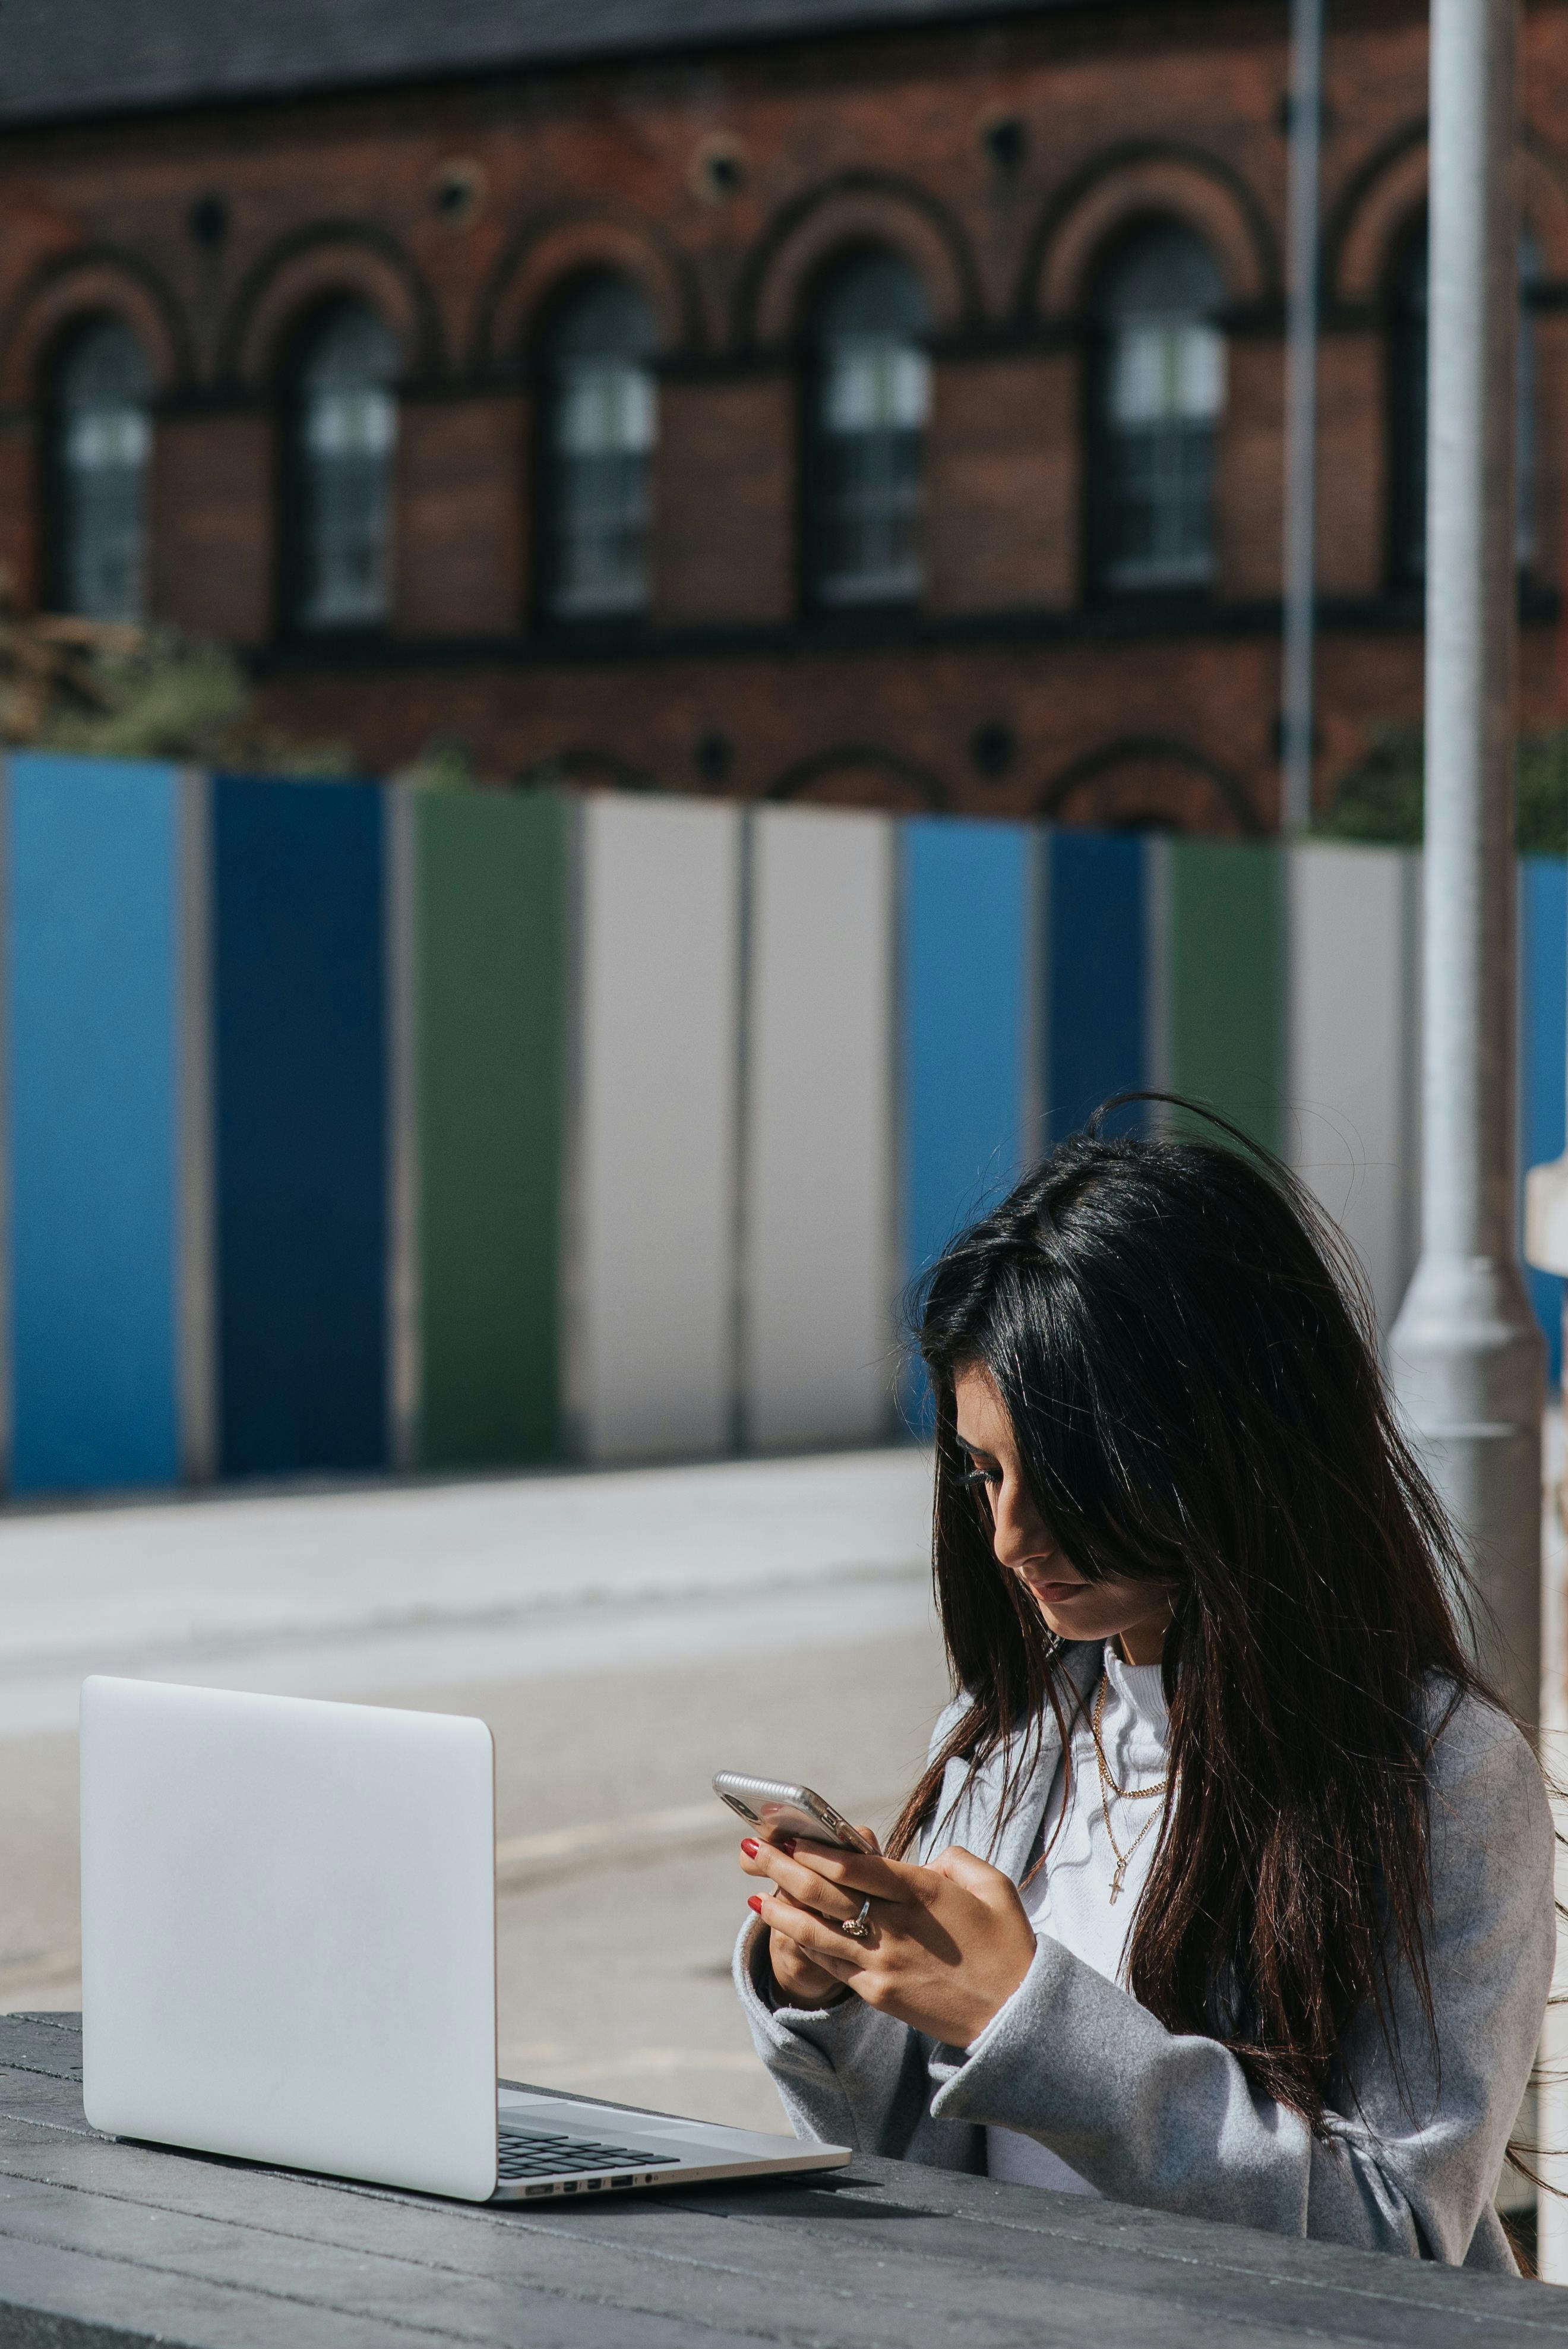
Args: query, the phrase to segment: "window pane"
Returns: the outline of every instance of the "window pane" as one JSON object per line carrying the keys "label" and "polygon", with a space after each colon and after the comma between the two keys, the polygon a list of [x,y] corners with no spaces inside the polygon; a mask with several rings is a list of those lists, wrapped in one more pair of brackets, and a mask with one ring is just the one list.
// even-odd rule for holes
{"label": "window pane", "polygon": [[572,363],[562,371],[558,398],[558,447],[573,455],[650,452],[655,440],[656,395],[652,378],[642,369],[617,360],[588,360]]}
{"label": "window pane", "polygon": [[930,366],[921,341],[928,326],[924,294],[913,272],[893,255],[872,254],[851,263],[830,283],[818,310],[819,376],[814,474],[815,588],[820,601],[838,605],[912,601],[921,591],[925,431],[930,412]]}
{"label": "window pane", "polygon": [[1115,423],[1129,426],[1212,420],[1223,409],[1225,385],[1225,347],[1222,336],[1205,325],[1177,321],[1134,324],[1118,329],[1112,340],[1110,407]]}
{"label": "window pane", "polygon": [[1110,453],[1109,509],[1114,535],[1108,550],[1108,570],[1117,584],[1130,586],[1168,585],[1207,578],[1212,568],[1211,517],[1214,436],[1207,426],[1184,426],[1127,432],[1119,436]]}
{"label": "window pane", "polygon": [[653,455],[657,439],[657,388],[651,364],[656,336],[648,306],[634,287],[619,279],[599,279],[583,288],[559,319],[552,339],[553,397],[550,455],[553,538],[550,605],[557,618],[631,617],[646,607]]}
{"label": "window pane", "polygon": [[927,422],[929,404],[929,365],[923,351],[898,343],[861,336],[845,338],[831,347],[824,373],[823,419],[827,430],[836,433],[922,430]]}
{"label": "window pane", "polygon": [[58,512],[57,573],[62,608],[85,616],[136,623],[144,606],[146,479],[151,444],[150,372],[140,347],[129,330],[119,322],[102,321],[88,327],[73,342],[61,367],[57,386],[56,470]]}
{"label": "window pane", "polygon": [[396,404],[389,395],[378,389],[327,389],[318,390],[310,402],[305,421],[310,450],[316,459],[383,458],[390,453],[396,440]]}
{"label": "window pane", "polygon": [[1213,489],[1217,429],[1226,398],[1226,345],[1212,318],[1222,296],[1218,273],[1202,242],[1185,229],[1170,226],[1150,231],[1124,252],[1100,288],[1105,336],[1098,501],[1100,513],[1101,575],[1106,585],[1128,590],[1202,583],[1213,571]]}
{"label": "window pane", "polygon": [[307,347],[300,370],[297,436],[301,530],[300,592],[296,616],[308,627],[377,626],[386,618],[390,601],[391,470],[397,438],[396,345],[377,317],[362,305],[345,305],[327,315]]}

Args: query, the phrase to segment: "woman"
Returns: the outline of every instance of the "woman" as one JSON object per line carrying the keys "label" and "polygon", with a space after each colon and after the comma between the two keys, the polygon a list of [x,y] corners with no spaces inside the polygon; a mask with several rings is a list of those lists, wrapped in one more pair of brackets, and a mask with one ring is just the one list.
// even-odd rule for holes
{"label": "woman", "polygon": [[1397,1426],[1382,1387],[1366,1303],[1336,1241],[1289,1174],[1243,1141],[1109,1139],[1095,1122],[949,1248],[930,1278],[920,1340],[936,1400],[934,1575],[956,1688],[884,1857],[747,1842],[742,1868],[765,1882],[737,1954],[737,1979],[757,2041],[799,2133],[924,2162],[1445,2261],[1510,2271],[1515,2263],[1491,2201],[1538,2042],[1553,1960],[1553,1824],[1533,1754],[1472,1665],[1452,1609],[1463,1579],[1452,1529]]}

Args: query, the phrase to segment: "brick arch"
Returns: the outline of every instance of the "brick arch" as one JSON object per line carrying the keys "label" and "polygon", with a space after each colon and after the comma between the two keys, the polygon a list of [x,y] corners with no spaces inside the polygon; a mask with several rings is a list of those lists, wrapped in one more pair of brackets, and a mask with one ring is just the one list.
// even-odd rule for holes
{"label": "brick arch", "polygon": [[1088,305],[1096,273],[1109,246],[1143,218],[1176,219],[1201,235],[1215,255],[1231,303],[1252,304],[1279,299],[1282,281],[1277,242],[1264,211],[1249,185],[1231,167],[1200,150],[1162,144],[1141,143],[1117,149],[1094,159],[1053,199],[1031,236],[1016,304],[1020,318],[1071,316]]}
{"label": "brick arch", "polygon": [[977,322],[984,305],[979,278],[968,240],[953,213],[915,182],[871,172],[846,172],[793,200],[776,214],[748,257],[739,277],[732,326],[738,347],[785,344],[799,332],[812,289],[834,254],[852,247],[881,246],[900,254],[918,272],[929,295],[934,329],[944,334]]}
{"label": "brick arch", "polygon": [[915,813],[944,810],[949,797],[938,775],[920,761],[877,745],[851,742],[834,746],[795,761],[769,786],[764,795],[769,800]]}
{"label": "brick arch", "polygon": [[[1407,123],[1370,154],[1354,174],[1333,210],[1325,231],[1323,283],[1329,301],[1357,307],[1382,303],[1393,258],[1428,200],[1429,165],[1428,122],[1422,117]],[[1521,211],[1539,244],[1544,275],[1554,283],[1568,280],[1568,192],[1562,157],[1549,143],[1527,127],[1521,150]]]}
{"label": "brick arch", "polygon": [[1151,734],[1118,737],[1069,761],[1035,798],[1034,812],[1057,821],[1112,827],[1162,826],[1176,830],[1260,836],[1266,831],[1245,783],[1237,774],[1182,738]]}
{"label": "brick arch", "polygon": [[222,323],[217,345],[217,374],[221,381],[236,381],[253,389],[265,389],[276,377],[290,334],[304,312],[334,297],[358,298],[374,309],[398,343],[406,374],[436,377],[445,368],[444,339],[434,294],[416,264],[396,239],[372,224],[333,221],[294,233],[267,248],[243,274]]}
{"label": "brick arch", "polygon": [[138,256],[108,245],[78,249],[45,264],[24,286],[0,326],[0,401],[21,408],[36,398],[52,356],[65,335],[91,317],[111,316],[123,321],[138,336],[148,357],[157,393],[165,394],[188,387],[195,371],[193,345],[183,310],[162,278]]}
{"label": "brick arch", "polygon": [[527,224],[503,251],[480,295],[469,341],[469,361],[476,373],[485,373],[514,363],[556,290],[571,278],[592,271],[607,271],[631,279],[644,294],[658,324],[661,344],[666,351],[699,347],[707,338],[701,300],[690,259],[655,223],[619,210],[576,208],[542,215]]}
{"label": "brick arch", "polygon": [[1422,117],[1406,124],[1379,145],[1353,172],[1325,222],[1321,280],[1327,301],[1341,305],[1381,302],[1392,258],[1414,218],[1426,205],[1428,177],[1427,121]]}

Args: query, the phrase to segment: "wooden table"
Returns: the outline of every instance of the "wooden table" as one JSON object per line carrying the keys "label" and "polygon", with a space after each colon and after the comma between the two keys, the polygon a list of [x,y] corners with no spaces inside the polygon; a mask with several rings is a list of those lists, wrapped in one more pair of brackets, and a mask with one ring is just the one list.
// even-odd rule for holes
{"label": "wooden table", "polygon": [[88,2131],[80,2106],[77,2017],[0,2017],[0,2344],[11,2349],[93,2349],[154,2341],[217,2349],[418,2349],[421,2344],[527,2344],[527,2349],[750,2349],[773,2341],[809,2349],[1053,2349],[1056,2344],[1099,2349],[1269,2349],[1305,2341],[1513,2349],[1568,2339],[1568,2292],[866,2158],[820,2184],[747,2185],[532,2210],[467,2206],[118,2143]]}

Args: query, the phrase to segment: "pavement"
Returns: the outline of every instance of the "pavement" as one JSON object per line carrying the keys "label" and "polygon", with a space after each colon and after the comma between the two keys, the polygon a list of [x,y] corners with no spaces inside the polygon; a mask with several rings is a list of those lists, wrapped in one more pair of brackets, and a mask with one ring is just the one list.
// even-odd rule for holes
{"label": "pavement", "polygon": [[79,1508],[0,1512],[0,2010],[79,2004],[74,1721],[79,1681],[89,1671],[477,1713],[491,1724],[497,1744],[499,1988],[503,2073],[755,2127],[783,2126],[732,1997],[727,1963],[747,1888],[732,1863],[737,1831],[708,1791],[712,1772],[727,1767],[805,1778],[855,1817],[883,1826],[915,1775],[946,1683],[929,1594],[929,1460],[911,1448],[809,1458],[327,1491],[196,1496]]}
{"label": "pavement", "polygon": [[[75,1713],[80,1679],[90,1670],[479,1713],[497,1738],[500,2056],[506,2075],[766,2129],[783,2126],[775,2094],[751,2050],[727,1975],[747,1887],[733,1864],[738,1828],[709,1793],[711,1773],[725,1766],[805,1778],[854,1817],[884,1827],[915,1775],[947,1685],[929,1594],[929,1459],[905,1448],[806,1459],[326,1491],[194,1496],[68,1509],[0,1509],[0,2011],[79,2005]],[[1568,1541],[1558,1504],[1565,1457],[1556,1413],[1548,1420],[1546,1755],[1561,1785],[1568,1781]],[[1552,2017],[1542,2143],[1568,2147],[1568,2004]],[[1568,2271],[1568,2206],[1548,2199],[1542,2230],[1553,2273]],[[1548,2164],[1568,2191],[1568,2157]]]}

